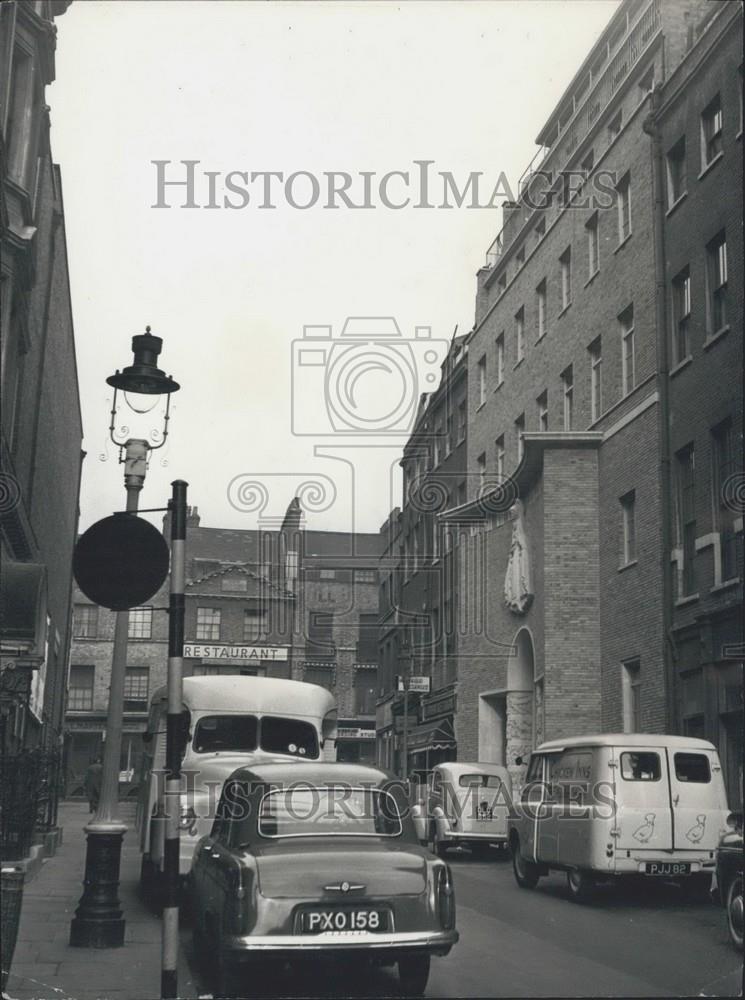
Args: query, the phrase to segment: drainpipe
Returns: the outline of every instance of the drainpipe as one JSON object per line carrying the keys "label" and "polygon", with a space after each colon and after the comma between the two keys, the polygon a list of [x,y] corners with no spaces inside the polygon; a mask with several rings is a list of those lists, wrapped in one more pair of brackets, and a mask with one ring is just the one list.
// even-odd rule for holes
{"label": "drainpipe", "polygon": [[655,312],[656,334],[656,384],[658,395],[658,428],[660,447],[659,482],[661,505],[661,555],[663,654],[667,731],[677,732],[677,715],[675,697],[675,650],[672,633],[672,530],[670,417],[669,390],[669,350],[665,238],[665,199],[664,160],[657,116],[661,102],[661,90],[656,86],[651,93],[651,109],[643,124],[644,131],[650,136],[653,183],[653,230],[655,265]]}

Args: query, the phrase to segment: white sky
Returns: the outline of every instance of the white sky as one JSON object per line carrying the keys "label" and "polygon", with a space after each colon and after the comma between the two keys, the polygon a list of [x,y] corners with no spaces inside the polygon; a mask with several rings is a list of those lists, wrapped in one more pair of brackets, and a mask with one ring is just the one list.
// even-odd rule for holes
{"label": "white sky", "polygon": [[[77,0],[58,21],[57,79],[48,92],[53,124],[53,154],[62,171],[86,452],[81,500],[81,529],[124,505],[123,479],[113,445],[101,463],[111,402],[105,376],[131,362],[130,338],[149,324],[164,341],[162,364],[184,387],[173,399],[170,444],[154,455],[140,503],[145,508],[165,505],[174,477],[190,481],[189,497],[207,526],[254,527],[255,515],[230,505],[227,486],[239,475],[263,480],[270,497],[265,514],[281,515],[299,483],[318,473],[334,480],[338,498],[325,511],[308,517],[311,528],[352,529],[352,466],[314,455],[314,445],[338,446],[339,437],[294,436],[291,422],[291,345],[307,324],[332,324],[336,335],[347,316],[395,316],[405,337],[424,324],[437,339],[472,328],[476,271],[502,222],[497,209],[387,210],[373,194],[374,210],[292,209],[279,191],[276,210],[260,210],[260,182],[250,185],[252,201],[244,210],[156,209],[155,160],[201,160],[198,170],[310,172],[345,171],[355,176],[350,194],[361,197],[361,171],[414,171],[415,159],[433,159],[432,171],[450,171],[462,186],[471,171],[483,172],[484,202],[502,171],[514,186],[534,153],[534,137],[617,5],[619,0],[382,3],[100,2]],[[346,449],[356,471],[355,529],[376,532],[391,507],[390,468],[400,452],[401,438],[384,449]],[[303,402],[318,425],[326,411],[307,390]],[[206,182],[200,182],[196,200],[207,202]],[[384,393],[378,373],[367,384]],[[441,202],[439,181],[430,199]],[[168,200],[181,205],[179,189]],[[318,378],[319,368],[301,374]]]}

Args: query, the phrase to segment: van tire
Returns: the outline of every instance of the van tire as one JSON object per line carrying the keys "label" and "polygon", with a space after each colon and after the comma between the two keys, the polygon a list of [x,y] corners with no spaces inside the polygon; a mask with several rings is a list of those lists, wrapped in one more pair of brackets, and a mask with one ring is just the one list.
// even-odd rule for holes
{"label": "van tire", "polygon": [[430,827],[429,841],[431,844],[431,849],[434,854],[441,858],[445,858],[447,849],[447,843],[438,839],[436,825],[433,821]]}
{"label": "van tire", "polygon": [[742,951],[743,943],[743,874],[737,874],[732,880],[726,893],[726,906],[728,930],[731,942],[738,951]]}
{"label": "van tire", "polygon": [[527,889],[532,889],[536,887],[540,877],[538,865],[523,858],[521,854],[519,841],[516,837],[511,844],[513,870],[516,882],[520,888]]}
{"label": "van tire", "polygon": [[574,900],[580,902],[584,902],[592,897],[595,887],[595,881],[592,875],[588,872],[577,869],[571,869],[567,871],[567,884],[570,897]]}

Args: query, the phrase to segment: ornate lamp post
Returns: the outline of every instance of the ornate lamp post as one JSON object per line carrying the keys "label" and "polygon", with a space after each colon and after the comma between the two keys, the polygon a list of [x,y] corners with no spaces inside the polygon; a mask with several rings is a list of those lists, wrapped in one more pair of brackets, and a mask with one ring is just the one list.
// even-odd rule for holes
{"label": "ornate lamp post", "polygon": [[[116,615],[101,792],[97,812],[86,828],[87,844],[84,891],[71,924],[70,941],[71,946],[104,948],[123,946],[125,924],[118,896],[120,861],[123,836],[127,828],[118,815],[119,779],[129,611],[118,611]],[[125,464],[126,512],[137,513],[140,490],[144,483],[150,452],[163,446],[167,438],[171,394],[181,387],[156,366],[163,340],[151,334],[149,326],[146,333],[132,337],[133,363],[105,380],[115,389],[109,431],[112,442],[119,447],[119,462]],[[167,397],[161,428],[153,428],[147,438],[129,438],[129,428],[123,424],[117,433],[118,394],[121,389],[127,407],[137,415],[152,412],[161,396]]]}

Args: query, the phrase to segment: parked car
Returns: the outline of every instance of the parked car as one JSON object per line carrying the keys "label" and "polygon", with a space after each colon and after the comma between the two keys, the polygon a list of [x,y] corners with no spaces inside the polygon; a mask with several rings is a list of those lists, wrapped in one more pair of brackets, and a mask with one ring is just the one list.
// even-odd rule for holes
{"label": "parked car", "polygon": [[691,898],[709,899],[718,841],[726,828],[727,804],[720,762],[714,746],[705,740],[678,736],[643,734],[605,734],[545,742],[532,754],[519,802],[509,824],[509,839],[516,881],[523,888],[534,888],[540,877],[553,869],[566,871],[569,894],[578,901],[589,896],[597,882],[629,876],[677,880]]}
{"label": "parked car", "polygon": [[418,843],[403,784],[384,770],[355,764],[307,762],[300,768],[293,764],[267,763],[236,769],[225,783],[211,833],[197,842],[192,867],[192,894],[195,948],[207,966],[214,989],[222,996],[237,990],[260,958],[288,960],[346,955],[388,966],[397,963],[402,990],[409,996],[422,996],[426,987],[432,955],[446,955],[457,941],[454,891],[450,868]]}
{"label": "parked car", "polygon": [[474,853],[485,855],[491,844],[507,846],[507,821],[511,800],[511,778],[505,767],[487,762],[459,762],[437,764],[430,773],[426,794],[420,793],[420,802],[412,809],[419,841],[429,844],[434,852],[442,857],[449,847],[465,845]]}
{"label": "parked car", "polygon": [[725,906],[729,936],[734,946],[741,952],[743,945],[743,836],[742,813],[729,816],[728,824],[731,828],[722,838],[718,847],[716,872],[718,889],[722,905]]}

